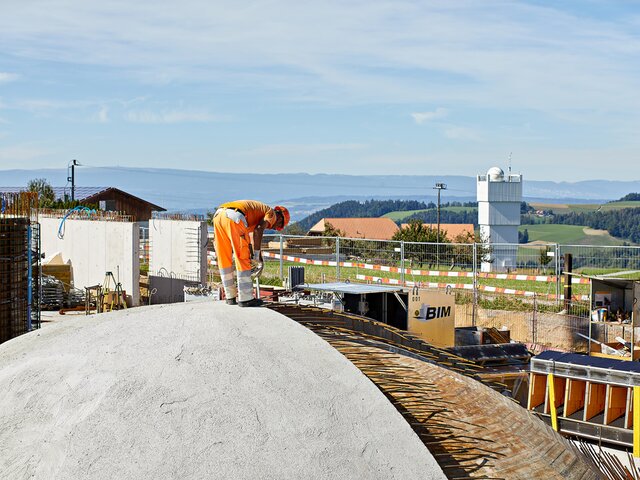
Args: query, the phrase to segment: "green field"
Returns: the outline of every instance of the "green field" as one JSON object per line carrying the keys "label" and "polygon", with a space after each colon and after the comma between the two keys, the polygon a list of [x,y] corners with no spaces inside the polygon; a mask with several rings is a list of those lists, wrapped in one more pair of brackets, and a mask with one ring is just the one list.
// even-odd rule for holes
{"label": "green field", "polygon": [[591,212],[599,210],[604,211],[618,210],[626,208],[640,208],[640,201],[628,201],[624,202],[614,202],[602,204],[550,204],[531,202],[530,205],[537,210],[550,210],[557,214],[561,214],[573,212],[578,213],[587,212]]}
{"label": "green field", "polygon": [[[395,222],[401,221],[417,213],[422,213],[430,211],[436,211],[436,209],[423,209],[419,210],[397,211],[386,213],[383,217],[391,218]],[[453,206],[451,207],[442,207],[440,211],[464,212],[465,211],[477,212],[477,207],[471,207]]]}
{"label": "green field", "polygon": [[609,245],[614,246],[619,245],[623,245],[624,241],[611,236],[608,232],[589,229],[588,227],[569,225],[543,224],[537,224],[535,225],[521,225],[518,230],[522,232],[527,228],[529,236],[529,242],[533,242],[537,241],[551,243],[556,243],[574,245],[592,245],[596,246]]}

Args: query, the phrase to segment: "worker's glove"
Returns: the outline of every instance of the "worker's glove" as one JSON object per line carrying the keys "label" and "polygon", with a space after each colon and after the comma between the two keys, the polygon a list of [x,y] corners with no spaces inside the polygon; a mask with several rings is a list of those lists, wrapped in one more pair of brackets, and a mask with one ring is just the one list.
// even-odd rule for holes
{"label": "worker's glove", "polygon": [[251,276],[254,278],[258,278],[261,274],[263,270],[264,266],[264,265],[263,261],[259,260],[252,260],[251,263]]}
{"label": "worker's glove", "polygon": [[261,250],[256,250],[252,252],[251,269],[251,274],[253,278],[258,278],[262,272],[264,267],[264,264],[262,259]]}

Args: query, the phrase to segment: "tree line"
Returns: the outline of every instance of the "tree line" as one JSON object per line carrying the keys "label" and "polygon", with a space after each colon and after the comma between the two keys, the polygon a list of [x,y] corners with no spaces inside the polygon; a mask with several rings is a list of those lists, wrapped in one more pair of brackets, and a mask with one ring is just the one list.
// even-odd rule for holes
{"label": "tree line", "polygon": [[337,203],[314,213],[295,223],[299,228],[305,232],[323,218],[373,217],[379,217],[393,211],[410,210],[416,210],[429,208],[425,202],[412,200],[368,200],[363,202],[352,200]]}
{"label": "tree line", "polygon": [[[396,211],[429,210],[436,211],[437,205],[433,202],[427,202],[412,200],[368,200],[363,202],[352,200],[337,203],[314,213],[295,223],[296,230],[306,232],[316,223],[323,218],[373,217],[380,217],[388,213]],[[448,215],[455,212],[447,212],[448,217],[453,221],[446,221],[442,220],[444,212],[442,208],[447,207],[468,207],[472,208],[477,206],[477,202],[465,202],[453,201],[441,204],[441,222],[446,223],[470,223],[477,224],[477,218],[470,220],[478,215],[471,212],[464,216]],[[405,219],[409,221],[414,218],[419,220],[420,213]],[[431,221],[423,220],[427,223],[436,223]]]}

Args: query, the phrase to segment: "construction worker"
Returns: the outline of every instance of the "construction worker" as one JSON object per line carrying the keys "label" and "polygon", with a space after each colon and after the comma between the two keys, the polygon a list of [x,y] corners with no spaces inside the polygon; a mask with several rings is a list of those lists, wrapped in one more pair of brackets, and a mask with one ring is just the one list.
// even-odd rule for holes
{"label": "construction worker", "polygon": [[[284,206],[276,206],[272,208],[262,202],[251,200],[240,200],[223,204],[217,210],[213,218],[214,230],[214,244],[218,264],[226,298],[226,303],[243,307],[261,306],[262,301],[253,297],[252,266],[254,276],[259,276],[263,267],[261,248],[262,237],[265,229],[281,230],[289,223],[290,217],[289,211]],[[238,282],[237,288],[234,278],[233,255],[236,263]],[[253,250],[250,246],[250,233],[253,233]]]}

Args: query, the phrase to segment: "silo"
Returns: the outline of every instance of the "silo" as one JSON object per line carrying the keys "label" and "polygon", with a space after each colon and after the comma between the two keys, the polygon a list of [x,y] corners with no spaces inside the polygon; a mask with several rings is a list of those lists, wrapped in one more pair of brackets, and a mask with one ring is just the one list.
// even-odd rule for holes
{"label": "silo", "polygon": [[481,261],[481,271],[486,272],[494,271],[501,272],[508,271],[516,267],[516,262],[518,238],[518,228],[520,224],[520,206],[522,199],[522,174],[511,174],[505,175],[502,169],[498,167],[493,167],[488,170],[486,175],[478,175],[477,180],[478,222],[482,241],[490,243],[490,250]]}

